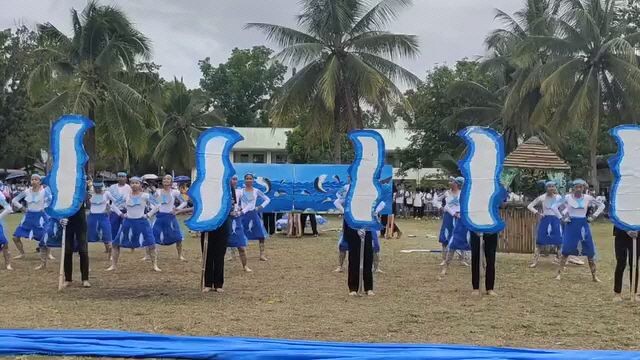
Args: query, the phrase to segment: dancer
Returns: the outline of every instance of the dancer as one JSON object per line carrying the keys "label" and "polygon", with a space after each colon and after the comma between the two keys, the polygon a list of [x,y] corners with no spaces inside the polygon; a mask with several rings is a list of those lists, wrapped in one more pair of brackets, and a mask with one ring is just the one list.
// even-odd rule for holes
{"label": "dancer", "polygon": [[[581,179],[577,179],[573,181],[573,192],[566,195],[562,200],[555,203],[552,207],[553,210],[559,218],[563,218],[566,224],[564,229],[560,263],[556,279],[560,281],[562,272],[566,264],[568,256],[573,255],[578,255],[578,245],[581,244],[582,248],[582,255],[587,257],[592,276],[593,282],[601,282],[596,273],[595,253],[596,255],[595,245],[591,233],[590,223],[601,214],[604,209],[604,204],[597,202],[594,197],[584,193],[587,189],[587,183]],[[595,204],[597,208],[591,216],[587,217],[587,212],[591,204]],[[560,213],[559,207],[565,205],[564,215]]]}
{"label": "dancer", "polygon": [[2,252],[4,257],[5,267],[9,271],[13,270],[11,262],[11,255],[9,249],[9,244],[4,232],[4,228],[3,219],[12,212],[11,206],[6,200],[6,198],[2,191],[0,191],[0,207],[2,207],[2,211],[0,213],[0,249]]}
{"label": "dancer", "polygon": [[118,208],[116,205],[117,201],[110,192],[104,192],[104,182],[94,182],[92,186],[93,190],[89,196],[89,201],[90,209],[87,221],[88,234],[87,238],[88,242],[95,242],[102,241],[105,247],[105,251],[110,259],[111,256],[111,250],[113,238],[113,234],[108,212],[108,207],[117,217]]}
{"label": "dancer", "polygon": [[[116,270],[121,247],[135,249],[133,248],[145,247],[150,255],[152,262],[154,271],[159,272],[161,271],[157,263],[157,255],[155,251],[155,240],[149,220],[159,209],[154,203],[153,197],[148,193],[142,191],[142,180],[138,177],[132,177],[130,181],[131,185],[131,194],[125,196],[124,201],[126,208],[126,213],[121,212],[119,209],[115,209],[117,215],[123,218],[122,224],[113,242],[111,265],[106,271],[112,271]],[[145,208],[151,204],[151,209],[149,213],[145,214]]]}
{"label": "dancer", "polygon": [[[562,244],[562,226],[561,221],[552,208],[555,203],[561,201],[562,197],[557,194],[557,189],[555,181],[548,181],[545,183],[546,193],[541,195],[531,202],[527,208],[532,212],[540,216],[536,240],[536,245],[533,262],[529,267],[534,268],[537,266],[542,248],[546,246],[557,246],[558,260],[560,257],[560,247]],[[535,208],[540,205],[540,210]]]}
{"label": "dancer", "polygon": [[[616,264],[614,280],[614,302],[622,302],[622,288],[623,278],[627,262],[628,262],[630,269],[630,273],[633,274],[635,262],[639,259],[633,259],[633,239],[636,239],[636,243],[637,249],[640,249],[640,242],[638,238],[638,233],[633,231],[628,232],[614,226],[613,233],[615,240],[615,248]],[[635,287],[632,292],[635,294],[635,300],[640,302],[640,294],[638,294],[638,271],[632,276],[635,277]],[[635,255],[640,258],[639,254]]]}
{"label": "dancer", "polygon": [[[453,230],[450,236],[449,242],[446,245],[446,254],[440,275],[442,276],[446,275],[450,263],[456,251],[459,251],[463,253],[471,250],[470,243],[470,232],[461,220],[460,209],[460,194],[459,190],[464,183],[465,179],[462,177],[457,177],[452,180],[452,189],[455,191],[449,193],[446,199],[447,202],[444,208],[445,212],[445,217],[447,213],[452,217],[453,225]],[[462,265],[469,266],[462,254]],[[443,250],[445,245],[443,244]]]}
{"label": "dancer", "polygon": [[[121,214],[126,212],[125,198],[130,195],[132,190],[130,185],[127,182],[127,172],[117,172],[117,183],[110,186],[109,191],[112,196],[115,200],[115,204],[118,208]],[[116,212],[111,212],[110,217],[111,228],[112,234],[117,234],[120,229],[121,224],[122,226],[123,217],[118,215]]]}
{"label": "dancer", "polygon": [[[260,212],[270,203],[270,199],[261,191],[253,187],[254,175],[249,173],[244,176],[245,187],[239,191],[239,204],[241,211],[241,220],[245,234],[249,240],[258,240],[260,251],[260,261],[267,261],[265,254],[265,240],[268,236],[263,224]],[[262,199],[261,205],[256,205],[258,197]]]}
{"label": "dancer", "polygon": [[[201,233],[201,244],[204,260],[202,292],[207,292],[214,291],[219,293],[223,293],[224,275],[224,259],[230,236],[233,219],[238,219],[238,206],[236,192],[237,176],[234,181],[233,178],[229,185],[231,188],[232,200],[231,212],[222,225],[215,230]],[[207,241],[204,240],[207,235]]]}
{"label": "dancer", "polygon": [[459,199],[461,186],[464,184],[464,178],[460,177],[455,178],[451,177],[449,181],[450,189],[439,196],[436,196],[433,201],[434,205],[439,209],[444,198],[445,203],[441,228],[439,236],[439,241],[442,247],[442,261],[440,266],[444,266],[446,264],[448,253],[448,245],[451,241],[456,223],[458,219],[454,216],[460,211],[460,203]]}
{"label": "dancer", "polygon": [[[182,242],[184,238],[180,229],[180,225],[176,217],[176,213],[186,207],[187,203],[182,197],[178,190],[172,189],[173,177],[167,174],[162,179],[162,188],[156,190],[155,195],[156,201],[159,205],[159,209],[153,227],[153,232],[156,244],[163,245],[171,245],[175,243],[177,251],[178,257],[181,261],[186,261],[183,255],[183,251]],[[175,204],[176,202],[180,203],[176,208]]]}
{"label": "dancer", "polygon": [[[379,273],[384,273],[380,267],[380,251],[381,249],[378,232],[372,232],[373,249],[374,253],[373,258],[373,271]],[[338,246],[339,254],[339,259],[338,266],[334,272],[344,272],[344,262],[346,255],[349,250],[349,245],[343,236],[342,231],[339,236]]]}
{"label": "dancer", "polygon": [[[343,221],[343,237],[348,245],[349,258],[348,271],[348,278],[349,296],[356,296],[360,285],[359,270],[360,266],[361,234],[365,241],[364,248],[363,286],[367,295],[372,296],[376,294],[373,291],[373,272],[374,254],[373,231],[357,230],[349,227],[346,221]],[[342,213],[344,213],[344,204],[346,200],[346,197],[338,197],[334,202],[334,206]],[[381,210],[386,206],[383,200],[376,207],[375,212],[377,216]],[[348,183],[344,188],[346,194],[350,188]]]}
{"label": "dancer", "polygon": [[[41,185],[41,176],[38,174],[32,174],[31,179],[31,187],[22,192],[12,200],[12,205],[18,210],[22,210],[24,206],[19,202],[24,199],[27,204],[27,209],[22,221],[13,234],[13,240],[18,250],[19,254],[13,258],[19,259],[24,257],[25,253],[21,238],[35,240],[39,242],[43,240],[45,232],[44,226],[47,220],[44,210],[49,204],[51,200],[51,195],[49,190]],[[46,256],[50,255],[46,249],[40,249],[41,253]]]}
{"label": "dancer", "polygon": [[234,175],[231,180],[231,185],[232,193],[234,196],[234,212],[231,217],[231,231],[228,240],[227,248],[237,249],[242,266],[244,272],[253,272],[247,265],[247,256],[246,249],[248,245],[248,240],[242,225],[242,213],[237,199],[240,199],[242,195],[242,190],[237,189],[238,176]]}
{"label": "dancer", "polygon": [[70,285],[72,281],[73,265],[73,252],[77,251],[80,259],[80,263],[82,287],[87,288],[91,287],[89,281],[89,262],[87,238],[87,221],[85,208],[83,204],[76,213],[67,219],[61,219],[60,224],[66,228],[66,233],[64,253],[64,274],[65,280],[62,286],[66,287]]}
{"label": "dancer", "polygon": [[[495,264],[498,241],[498,233],[482,233],[483,238],[484,252],[486,264],[485,271],[485,287],[487,295],[493,296],[497,296],[497,294],[494,290],[495,282]],[[473,296],[480,296],[480,268],[482,260],[480,257],[480,235],[474,232],[469,232],[472,258],[471,260]]]}

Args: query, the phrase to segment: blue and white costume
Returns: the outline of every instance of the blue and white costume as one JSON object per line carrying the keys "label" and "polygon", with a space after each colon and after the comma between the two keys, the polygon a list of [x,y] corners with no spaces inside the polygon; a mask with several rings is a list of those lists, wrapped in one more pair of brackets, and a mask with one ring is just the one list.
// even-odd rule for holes
{"label": "blue and white costume", "polygon": [[[153,198],[149,193],[142,192],[136,195],[132,194],[125,196],[126,215],[116,236],[113,241],[113,245],[126,248],[134,248],[155,246],[155,240],[151,226],[148,219],[153,216],[158,209]],[[151,211],[145,215],[145,207],[151,206]],[[117,208],[119,217],[122,213]]]}
{"label": "blue and white costume", "polygon": [[[555,212],[553,209],[553,205],[557,202],[562,201],[562,197],[557,194],[549,196],[546,193],[539,196],[528,205],[528,209],[535,214],[541,213],[542,217],[538,226],[537,232],[536,243],[537,246],[551,246],[549,245],[560,246],[562,243],[563,230],[560,217]],[[536,209],[537,206],[541,206],[541,211]]]}
{"label": "blue and white costume", "polygon": [[[350,186],[347,184],[342,187],[336,194],[337,198],[334,202],[334,206],[342,213],[344,213],[344,205],[347,194]],[[381,248],[380,245],[378,231],[372,231],[372,242],[374,253],[379,253]],[[339,251],[344,252],[349,251],[349,246],[348,242],[344,238],[342,231],[339,236],[338,245]],[[386,205],[384,201],[381,201],[375,209],[375,213],[377,214],[383,210]]]}
{"label": "blue and white costume", "polygon": [[2,207],[2,211],[0,213],[0,250],[4,249],[8,245],[8,241],[5,235],[4,230],[3,218],[10,214],[12,211],[10,204],[6,200],[6,198],[0,190],[0,207]]}
{"label": "blue and white costume", "polygon": [[[125,198],[130,195],[132,191],[130,185],[126,184],[122,185],[114,184],[110,186],[108,191],[114,199],[116,201],[112,204],[118,208],[121,213],[125,213],[126,211]],[[110,217],[111,228],[112,234],[117,234],[123,221],[122,217],[115,212],[111,212]]]}
{"label": "blue and white costume", "polygon": [[559,208],[564,205],[564,214],[569,221],[565,224],[561,252],[564,257],[571,255],[581,255],[577,252],[579,243],[582,248],[582,255],[592,259],[596,253],[595,245],[593,241],[590,226],[587,217],[587,211],[592,204],[596,204],[597,208],[592,217],[597,218],[602,212],[605,206],[590,195],[583,194],[581,197],[577,198],[572,194],[568,194],[563,198],[554,204],[552,208],[557,217],[562,218],[563,214],[560,213]]}
{"label": "blue and white costume", "polygon": [[[174,213],[175,210],[180,210],[186,207],[187,203],[182,197],[179,191],[172,189],[168,191],[159,188],[155,193],[155,201],[158,205],[158,212],[153,227],[153,232],[156,243],[162,245],[171,245],[177,243],[181,243],[183,240],[183,235],[180,229],[180,225]],[[176,201],[180,204],[176,207],[175,205]]]}
{"label": "blue and white costume", "polygon": [[117,202],[110,192],[103,192],[101,194],[93,193],[90,197],[89,201],[90,207],[90,211],[87,219],[88,235],[88,242],[97,242],[101,241],[106,244],[110,244],[112,242],[114,233],[113,232],[107,208],[111,209],[113,215],[119,217],[118,213],[121,213],[116,205]]}
{"label": "blue and white costume", "polygon": [[245,235],[250,240],[263,240],[269,237],[262,221],[262,217],[258,211],[256,203],[258,198],[262,199],[262,203],[258,206],[262,208],[266,207],[270,202],[270,198],[266,196],[263,192],[255,188],[251,191],[247,191],[246,188],[237,191],[237,199],[239,199],[239,205],[242,213],[241,217],[241,221]]}
{"label": "blue and white costume", "polygon": [[453,232],[450,237],[447,247],[449,252],[456,251],[471,251],[470,242],[470,233],[462,220],[455,215],[460,213],[460,204],[459,193],[457,194],[451,194],[450,198],[447,199],[447,202],[444,208],[445,214],[449,214],[452,218],[453,226]]}
{"label": "blue and white costume", "polygon": [[18,209],[22,209],[23,207],[20,202],[23,198],[27,204],[27,210],[20,224],[16,229],[13,236],[17,238],[25,238],[38,241],[43,239],[45,232],[45,225],[47,221],[47,217],[44,210],[49,204],[51,200],[51,194],[49,189],[42,187],[36,192],[31,188],[27,189],[14,198],[12,201],[13,206]]}
{"label": "blue and white costume", "polygon": [[449,190],[436,200],[439,206],[443,197],[445,201],[445,204],[442,223],[439,236],[439,242],[444,246],[448,246],[452,239],[455,226],[458,220],[455,216],[455,213],[460,211],[459,191],[455,193]]}
{"label": "blue and white costume", "polygon": [[[231,232],[227,243],[227,247],[232,248],[242,248],[248,246],[248,240],[243,227],[242,221],[242,217],[241,215],[233,217],[231,217]],[[234,202],[234,211],[239,214],[241,213],[241,209],[238,202]],[[242,195],[242,190],[238,189],[235,189],[235,198],[240,199]]]}

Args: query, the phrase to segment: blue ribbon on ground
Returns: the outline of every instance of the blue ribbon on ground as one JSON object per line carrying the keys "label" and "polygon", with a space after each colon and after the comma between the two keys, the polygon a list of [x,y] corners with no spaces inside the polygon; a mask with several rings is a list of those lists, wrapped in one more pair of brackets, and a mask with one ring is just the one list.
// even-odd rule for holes
{"label": "blue ribbon on ground", "polygon": [[583,350],[545,350],[449,345],[391,344],[370,344],[268,339],[221,337],[194,337],[162,335],[102,330],[8,330],[0,330],[0,356],[39,355],[62,356],[91,356],[147,358],[220,359],[288,359],[445,359],[450,360],[463,359],[558,360],[640,360],[640,352]]}

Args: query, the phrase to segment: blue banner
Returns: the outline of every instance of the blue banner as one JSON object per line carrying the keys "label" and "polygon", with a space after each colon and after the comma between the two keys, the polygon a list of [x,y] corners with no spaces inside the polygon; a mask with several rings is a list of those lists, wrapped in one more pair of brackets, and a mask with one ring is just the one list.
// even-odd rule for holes
{"label": "blue banner", "polygon": [[[271,203],[265,208],[264,212],[276,212],[301,211],[325,213],[332,213],[336,211],[334,204],[338,193],[348,182],[348,172],[349,165],[301,164],[251,164],[235,163],[234,167],[238,176],[238,183],[241,188],[244,182],[243,178],[245,174],[251,173],[255,176],[254,186],[262,191],[271,199]],[[392,214],[392,167],[387,165],[383,167],[380,178],[382,185],[382,198],[386,205],[385,209],[380,213],[385,214]]]}

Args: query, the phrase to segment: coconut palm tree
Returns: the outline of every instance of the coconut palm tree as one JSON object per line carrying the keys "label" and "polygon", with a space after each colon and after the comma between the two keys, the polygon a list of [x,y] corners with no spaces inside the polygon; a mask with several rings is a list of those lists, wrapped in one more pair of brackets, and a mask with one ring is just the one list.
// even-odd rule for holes
{"label": "coconut palm tree", "polygon": [[545,70],[550,74],[544,78],[541,87],[542,98],[532,115],[532,120],[536,122],[549,122],[551,128],[559,130],[578,127],[586,128],[589,132],[590,160],[590,182],[599,192],[599,185],[597,177],[597,152],[600,123],[606,113],[621,121],[634,121],[633,117],[639,108],[638,101],[640,97],[640,72],[634,46],[640,38],[640,32],[624,36],[624,25],[617,22],[617,15],[623,1],[611,0],[566,0],[562,2],[565,9],[563,16],[557,18],[557,32],[551,36],[531,36],[527,41],[527,47],[544,51],[554,57]]}
{"label": "coconut palm tree", "polygon": [[[398,58],[416,56],[419,52],[416,36],[390,33],[384,29],[396,17],[398,10],[412,5],[412,0],[381,0],[370,8],[368,0],[302,0],[302,13],[298,17],[299,30],[277,25],[262,23],[248,23],[247,28],[257,29],[265,33],[268,39],[277,42],[283,49],[274,57],[299,69],[284,85],[275,97],[271,114],[274,126],[284,123],[291,117],[312,109],[321,119],[328,115],[334,122],[320,124],[326,129],[330,129],[335,134],[363,127],[362,107],[366,105],[379,113],[382,120],[391,125],[394,119],[389,109],[400,103],[406,108],[410,107],[403,94],[394,82],[399,81],[408,84],[417,84],[419,78],[393,61]],[[334,148],[334,161],[340,162],[341,142],[336,140]]]}
{"label": "coconut palm tree", "polygon": [[182,80],[175,79],[165,86],[164,96],[161,114],[162,124],[156,135],[159,139],[152,157],[158,164],[162,165],[167,169],[173,169],[179,171],[190,171],[194,163],[195,142],[199,134],[204,127],[215,125],[224,125],[224,118],[215,111],[207,111],[207,98],[204,93],[187,89]]}
{"label": "coconut palm tree", "polygon": [[128,155],[136,146],[142,149],[147,127],[156,128],[151,103],[135,88],[146,83],[153,83],[157,79],[135,69],[136,61],[150,57],[150,41],[138,31],[123,12],[116,7],[99,5],[94,1],[90,1],[81,13],[72,8],[71,15],[73,34],[69,37],[50,23],[38,25],[40,47],[34,51],[40,62],[30,75],[29,90],[34,102],[44,104],[37,110],[52,119],[63,113],[83,114],[96,122],[96,130],[88,132],[86,145],[89,156],[89,173],[93,173],[96,156],[96,140],[95,131],[108,134],[107,138],[119,140],[119,148],[112,149]]}

